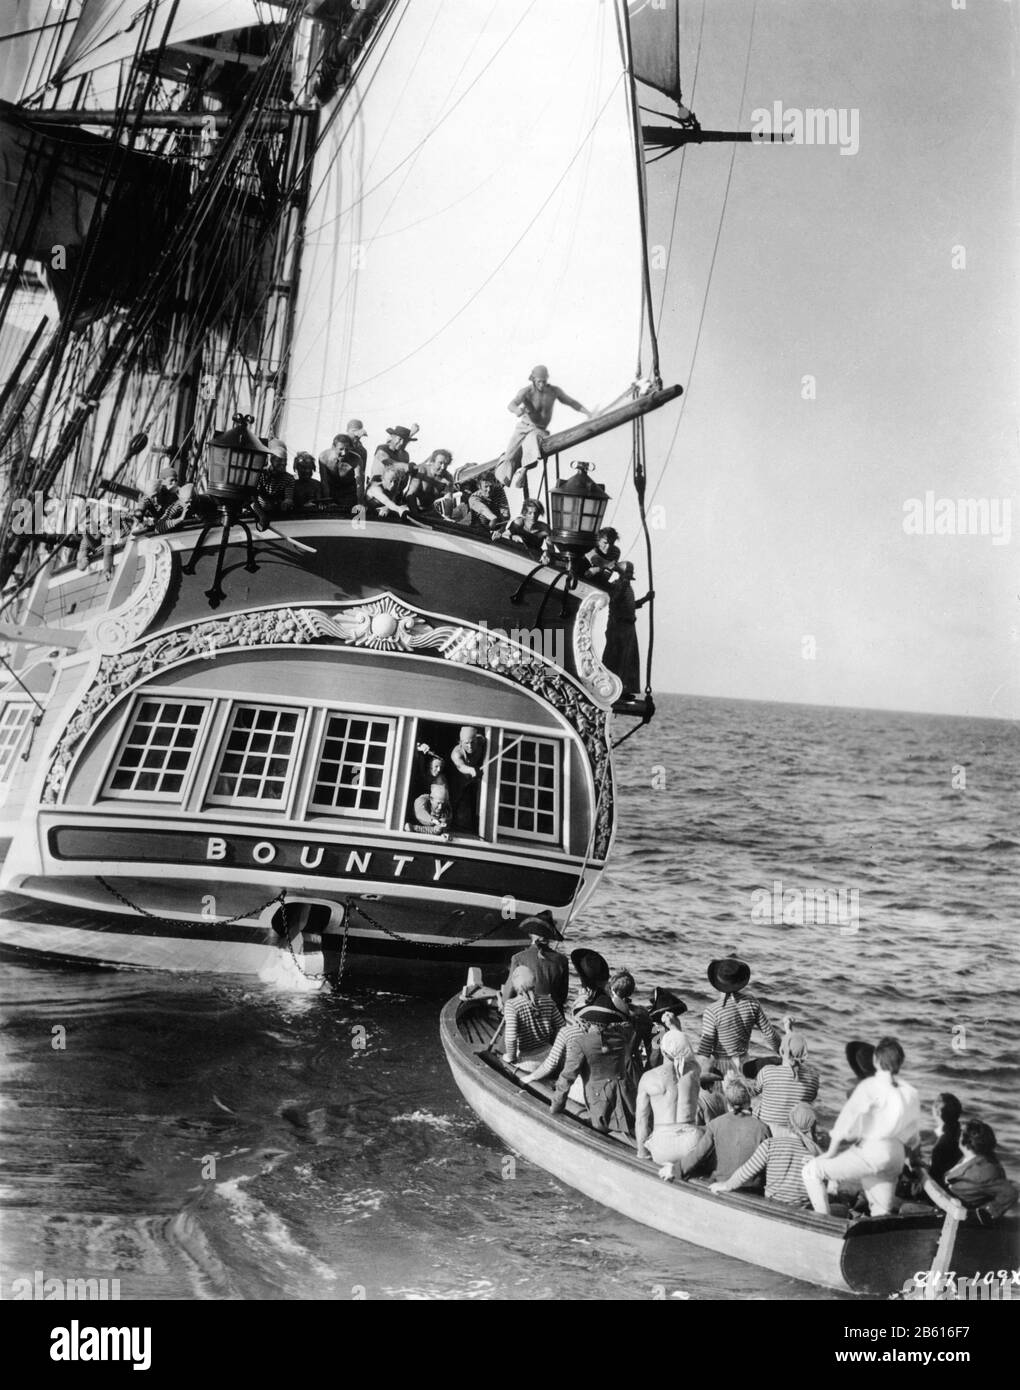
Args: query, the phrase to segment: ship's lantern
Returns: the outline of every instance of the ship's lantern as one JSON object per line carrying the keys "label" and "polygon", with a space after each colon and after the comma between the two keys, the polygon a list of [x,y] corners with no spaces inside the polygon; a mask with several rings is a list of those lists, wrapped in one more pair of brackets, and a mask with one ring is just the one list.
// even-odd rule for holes
{"label": "ship's lantern", "polygon": [[573,466],[575,473],[549,491],[552,540],[557,546],[569,551],[582,551],[590,548],[602,523],[609,497],[604,488],[588,476],[593,464],[578,461]]}
{"label": "ship's lantern", "polygon": [[268,455],[268,450],[251,430],[253,416],[236,414],[232,428],[216,434],[209,442],[206,455],[207,487],[208,494],[221,503],[241,504],[249,501],[254,494],[259,474],[264,466]]}

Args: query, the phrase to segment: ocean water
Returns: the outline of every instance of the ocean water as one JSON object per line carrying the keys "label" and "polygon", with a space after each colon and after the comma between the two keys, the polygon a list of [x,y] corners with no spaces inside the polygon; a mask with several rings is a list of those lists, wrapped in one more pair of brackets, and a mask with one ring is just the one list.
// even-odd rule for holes
{"label": "ocean water", "polygon": [[[505,1150],[461,1100],[446,1067],[436,1030],[440,1002],[393,995],[294,995],[243,979],[196,979],[27,964],[3,963],[0,1098],[0,1296],[20,1277],[119,1278],[122,1299],[821,1299],[839,1296],[664,1237],[601,1208]],[[834,1115],[851,1077],[842,1052],[846,1040],[895,1033],[907,1049],[906,1073],[926,1099],[948,1089],[994,1127],[1013,1177],[1020,1167],[1017,908],[1020,859],[1020,726],[1004,722],[664,696],[657,720],[618,752],[622,817],[609,873],[569,935],[635,971],[641,997],[657,982],[675,987],[689,1003],[688,1033],[712,995],[704,973],[709,959],[736,951],[753,966],[753,988],[777,1020],[789,1012],[806,1034],[823,1079],[819,1110]],[[812,914],[806,892],[829,892]]]}

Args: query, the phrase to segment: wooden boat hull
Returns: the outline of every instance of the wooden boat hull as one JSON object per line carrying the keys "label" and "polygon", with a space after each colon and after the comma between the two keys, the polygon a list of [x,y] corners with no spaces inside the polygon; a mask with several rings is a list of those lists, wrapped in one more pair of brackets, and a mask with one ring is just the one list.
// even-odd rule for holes
{"label": "wooden boat hull", "polygon": [[[929,1269],[937,1247],[941,1217],[929,1216],[849,1221],[791,1209],[752,1194],[712,1194],[703,1182],[662,1183],[653,1164],[639,1161],[621,1141],[595,1133],[575,1115],[551,1116],[546,1098],[522,1086],[485,1048],[485,1039],[492,1036],[496,1020],[477,1005],[454,998],[444,1007],[440,1025],[441,1040],[456,1084],[472,1109],[508,1146],[570,1186],[619,1213],[678,1239],[800,1280],[837,1290],[884,1297],[909,1287],[916,1272]],[[1008,1222],[990,1231],[961,1232],[958,1272],[989,1271],[1016,1266],[1017,1224]]]}

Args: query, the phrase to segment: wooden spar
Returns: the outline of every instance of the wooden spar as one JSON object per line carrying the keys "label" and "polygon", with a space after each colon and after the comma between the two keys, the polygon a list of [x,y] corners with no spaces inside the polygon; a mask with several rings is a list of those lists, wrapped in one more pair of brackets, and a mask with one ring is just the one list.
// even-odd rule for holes
{"label": "wooden spar", "polygon": [[676,385],[652,392],[628,402],[593,419],[550,435],[539,444],[543,457],[548,457],[579,444],[657,409],[680,396],[684,390],[681,385]]}
{"label": "wooden spar", "polygon": [[[164,112],[150,112],[131,115],[131,122],[141,128],[193,129],[201,131],[214,128],[218,131],[226,129],[234,118],[228,115],[208,113]],[[112,109],[92,110],[52,110],[24,111],[25,122],[34,126],[113,126],[124,119],[123,113]],[[259,113],[253,124],[262,129],[285,130],[290,114],[285,111]]]}
{"label": "wooden spar", "polygon": [[641,126],[642,138],[647,147],[679,147],[693,143],[789,143],[792,137],[782,134],[757,134],[752,132],[704,130],[692,127]]}
{"label": "wooden spar", "polygon": [[[579,424],[549,435],[538,443],[543,457],[550,457],[609,431],[662,407],[681,395],[684,387],[676,385],[647,393]],[[497,466],[501,458],[482,463],[465,465],[456,471],[456,481],[460,483],[479,476]]]}

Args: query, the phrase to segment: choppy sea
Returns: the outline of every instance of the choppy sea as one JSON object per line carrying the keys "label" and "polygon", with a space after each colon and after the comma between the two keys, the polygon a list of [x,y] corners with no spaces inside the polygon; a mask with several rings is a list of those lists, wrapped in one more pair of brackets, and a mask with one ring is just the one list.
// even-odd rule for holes
{"label": "choppy sea", "polygon": [[[832,1298],[837,1296],[670,1239],[602,1209],[529,1164],[506,1165],[506,1151],[463,1103],[447,1071],[436,1031],[440,1002],[393,995],[294,995],[240,978],[186,978],[27,964],[1,965],[0,1296],[20,1277],[119,1278],[122,1299],[692,1299]],[[753,988],[776,1018],[790,1012],[805,1032],[824,1079],[818,1108],[834,1115],[851,1077],[842,1052],[846,1040],[895,1033],[907,1049],[906,1073],[926,1099],[948,1089],[995,1129],[1012,1176],[1020,1167],[1017,908],[1020,861],[1020,726],[1007,722],[667,696],[654,723],[619,749],[620,827],[611,866],[597,895],[571,927],[571,936],[634,970],[642,997],[656,982],[675,987],[689,1003],[689,1032],[711,994],[704,972],[710,958],[736,951],[753,966]]]}

